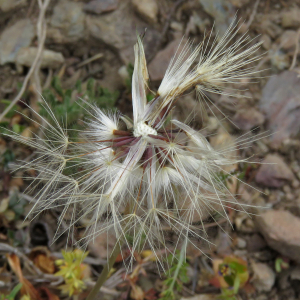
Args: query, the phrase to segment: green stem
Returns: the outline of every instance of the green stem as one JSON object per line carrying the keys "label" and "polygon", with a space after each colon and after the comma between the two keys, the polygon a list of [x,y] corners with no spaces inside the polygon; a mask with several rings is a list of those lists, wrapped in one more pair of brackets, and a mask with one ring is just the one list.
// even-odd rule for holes
{"label": "green stem", "polygon": [[87,300],[94,300],[100,290],[100,289],[105,282],[109,273],[117,258],[121,250],[121,246],[119,242],[118,241],[112,253],[102,271],[95,285],[91,291],[86,299]]}
{"label": "green stem", "polygon": [[186,249],[188,240],[186,236],[184,243],[181,249],[179,259],[177,264],[176,269],[172,277],[172,282],[169,288],[172,292],[173,291],[175,283],[179,274],[179,272],[186,257]]}

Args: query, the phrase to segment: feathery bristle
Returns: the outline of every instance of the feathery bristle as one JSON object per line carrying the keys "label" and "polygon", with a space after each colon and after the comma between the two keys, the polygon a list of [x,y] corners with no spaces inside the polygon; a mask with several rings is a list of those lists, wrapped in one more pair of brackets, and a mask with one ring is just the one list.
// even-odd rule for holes
{"label": "feathery bristle", "polygon": [[[9,135],[14,139],[36,149],[36,158],[23,165],[24,169],[34,170],[37,174],[27,191],[33,194],[35,201],[32,211],[36,214],[47,209],[61,209],[58,225],[61,225],[67,213],[71,210],[70,229],[82,221],[87,225],[85,241],[86,245],[98,235],[104,232],[113,230],[119,240],[125,240],[130,246],[131,252],[139,251],[147,244],[154,250],[160,247],[167,247],[164,228],[168,227],[179,236],[193,237],[207,241],[205,229],[203,222],[209,216],[214,219],[215,210],[230,222],[226,212],[227,208],[235,204],[237,209],[245,210],[237,202],[217,175],[225,166],[238,162],[226,157],[227,149],[214,150],[203,135],[180,121],[172,120],[168,125],[165,120],[177,98],[190,88],[195,87],[201,95],[205,91],[222,93],[225,83],[238,83],[239,78],[254,74],[252,70],[242,68],[260,57],[252,55],[259,47],[259,43],[247,48],[248,37],[244,35],[231,45],[230,43],[238,31],[232,24],[219,42],[213,41],[214,47],[206,54],[207,42],[203,42],[192,50],[191,42],[184,45],[183,50],[172,59],[154,100],[147,104],[146,94],[148,74],[143,46],[140,37],[134,48],[135,60],[132,84],[133,121],[117,113],[105,112],[90,104],[91,120],[86,122],[86,128],[81,131],[79,141],[69,141],[67,132],[60,127],[58,121],[47,105],[47,110],[55,126],[43,118],[45,126],[41,125],[42,137],[36,136],[30,140],[17,135]],[[202,226],[195,226],[192,221],[196,215],[202,221]],[[120,124],[124,121],[128,129],[122,130]],[[56,238],[62,233],[58,229]],[[128,235],[133,239],[129,243]]]}

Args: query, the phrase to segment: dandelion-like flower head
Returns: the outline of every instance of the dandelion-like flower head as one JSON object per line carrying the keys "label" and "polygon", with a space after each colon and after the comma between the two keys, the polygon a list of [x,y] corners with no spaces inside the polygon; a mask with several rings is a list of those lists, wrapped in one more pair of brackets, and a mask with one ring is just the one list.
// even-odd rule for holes
{"label": "dandelion-like flower head", "polygon": [[147,244],[154,250],[160,246],[167,247],[164,232],[165,227],[172,230],[180,237],[185,236],[206,239],[203,223],[199,225],[192,224],[196,215],[201,222],[208,216],[212,217],[217,205],[221,208],[218,212],[228,219],[225,209],[236,201],[216,175],[234,161],[226,157],[226,151],[214,150],[204,136],[184,123],[169,117],[170,113],[179,96],[189,89],[195,87],[199,95],[205,97],[205,92],[222,93],[227,83],[238,83],[240,79],[253,73],[250,68],[243,68],[248,64],[257,60],[259,56],[253,56],[260,44],[249,46],[248,37],[244,35],[232,44],[231,42],[238,30],[233,24],[218,42],[214,39],[212,49],[207,51],[208,40],[193,48],[191,42],[184,45],[182,50],[172,59],[154,99],[148,103],[146,96],[147,90],[148,74],[143,46],[140,36],[134,48],[135,60],[132,81],[132,94],[133,116],[132,120],[118,112],[105,112],[89,103],[92,118],[86,124],[86,128],[80,132],[80,141],[71,141],[56,119],[54,113],[45,105],[55,124],[51,123],[45,119],[41,126],[44,136],[27,139],[17,135],[13,137],[37,150],[37,158],[23,166],[37,172],[29,189],[34,189],[42,184],[42,188],[35,192],[32,212],[39,212],[52,208],[61,210],[58,226],[68,217],[71,229],[81,221],[87,226],[86,238],[87,243],[103,232],[110,231],[119,239],[128,243],[132,253],[139,251]]}

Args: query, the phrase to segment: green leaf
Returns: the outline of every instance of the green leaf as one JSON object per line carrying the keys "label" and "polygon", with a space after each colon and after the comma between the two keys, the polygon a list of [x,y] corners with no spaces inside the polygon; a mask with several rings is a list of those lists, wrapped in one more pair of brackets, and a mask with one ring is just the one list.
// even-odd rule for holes
{"label": "green leaf", "polygon": [[236,271],[238,273],[244,273],[247,269],[248,268],[244,265],[241,264],[237,262],[232,261],[234,262],[229,262],[228,264],[231,269]]}
{"label": "green leaf", "polygon": [[20,291],[22,287],[22,283],[18,283],[20,284],[16,285],[10,293],[8,297],[8,300],[14,300],[14,299],[17,295],[19,291]]}
{"label": "green leaf", "polygon": [[[13,105],[13,106],[6,115],[6,118],[10,119],[9,118],[13,117],[13,116],[18,109],[18,106],[17,105]],[[7,107],[11,104],[11,100],[3,99],[1,99],[0,102],[6,105],[4,106]]]}
{"label": "green leaf", "polygon": [[60,77],[54,76],[52,80],[52,86],[59,95],[63,97],[64,95],[63,88],[62,90],[61,83],[59,78]]}
{"label": "green leaf", "polygon": [[235,276],[233,288],[234,294],[237,294],[240,286],[240,280],[239,276]]}
{"label": "green leaf", "polygon": [[154,99],[155,96],[151,93],[148,93],[146,96],[148,102],[149,102],[153,99]]}
{"label": "green leaf", "polygon": [[125,83],[126,87],[128,88],[129,92],[131,92],[132,86],[132,77],[133,75],[134,67],[130,62],[127,66],[128,78],[126,78]]}
{"label": "green leaf", "polygon": [[79,79],[75,84],[76,89],[80,94],[82,91],[82,83]]}
{"label": "green leaf", "polygon": [[234,276],[232,275],[228,276],[225,276],[223,277],[227,284],[231,287],[234,285]]}

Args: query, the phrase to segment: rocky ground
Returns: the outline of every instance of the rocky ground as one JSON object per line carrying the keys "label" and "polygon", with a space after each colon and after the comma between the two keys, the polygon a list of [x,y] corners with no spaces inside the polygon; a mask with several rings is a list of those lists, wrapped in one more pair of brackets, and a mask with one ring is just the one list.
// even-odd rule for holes
{"label": "rocky ground", "polygon": [[[239,36],[247,32],[254,39],[251,43],[263,41],[260,51],[262,58],[254,67],[260,73],[254,83],[242,79],[237,98],[225,95],[208,95],[211,100],[207,115],[203,117],[203,106],[192,92],[179,99],[174,115],[183,120],[191,116],[190,120],[195,128],[204,129],[214,147],[220,147],[229,142],[238,142],[237,154],[253,163],[242,163],[236,166],[236,173],[243,182],[231,178],[228,182],[229,189],[241,202],[256,206],[248,214],[229,209],[228,214],[233,226],[228,226],[223,222],[208,222],[205,226],[214,246],[203,250],[209,258],[189,246],[187,253],[187,282],[178,282],[182,289],[174,295],[179,299],[203,300],[216,299],[223,292],[223,299],[232,299],[224,275],[219,272],[218,266],[225,263],[239,279],[236,299],[300,299],[300,133],[300,66],[299,62],[300,34],[300,0],[188,0],[184,1],[126,0],[51,0],[42,18],[36,0],[0,0],[0,100],[1,113],[17,97],[28,72],[33,69],[33,74],[21,96],[10,111],[0,119],[1,132],[7,128],[28,137],[38,127],[15,110],[29,116],[25,102],[38,110],[41,97],[37,90],[42,91],[47,100],[51,98],[57,113],[71,114],[70,126],[78,126],[83,113],[72,108],[78,96],[83,97],[88,93],[91,83],[95,89],[94,100],[102,107],[116,107],[124,113],[131,115],[130,79],[134,57],[133,46],[136,41],[136,34],[145,32],[144,43],[151,81],[150,86],[155,91],[182,39],[190,39],[197,43],[201,42],[206,32],[223,34],[236,16],[240,27]],[[52,244],[58,211],[51,211],[37,219],[23,221],[31,206],[30,197],[22,194],[28,183],[11,173],[11,168],[18,159],[30,159],[32,151],[0,135],[0,253],[0,293],[8,294],[19,281],[31,291],[31,299],[68,299],[61,292],[62,278],[54,275],[60,267],[53,262],[62,257],[60,250],[65,248],[66,240],[64,236]],[[126,274],[121,257],[100,299],[159,299],[161,293],[166,287],[164,274],[158,272],[149,252],[138,255],[134,274]],[[82,278],[90,288],[114,243],[111,237],[107,246],[107,236],[100,236],[89,248],[89,253],[84,262],[85,268]],[[44,50],[39,68],[32,69],[45,32]],[[84,290],[80,295],[73,295],[73,299],[85,299],[87,294]],[[221,109],[232,122],[226,121],[214,106]],[[244,133],[251,142],[243,147]],[[233,267],[232,262],[237,266],[244,266],[241,272]]]}

